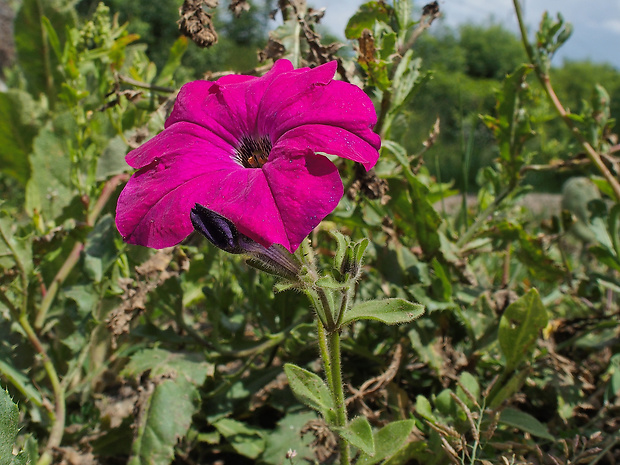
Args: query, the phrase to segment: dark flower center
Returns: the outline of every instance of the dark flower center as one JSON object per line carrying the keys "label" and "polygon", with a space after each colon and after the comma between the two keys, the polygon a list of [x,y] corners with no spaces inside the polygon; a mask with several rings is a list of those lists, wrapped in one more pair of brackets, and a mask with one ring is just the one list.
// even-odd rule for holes
{"label": "dark flower center", "polygon": [[236,150],[236,159],[246,168],[261,168],[268,160],[269,154],[272,148],[272,144],[268,136],[263,136],[258,138],[251,138],[247,137],[242,139],[240,145]]}

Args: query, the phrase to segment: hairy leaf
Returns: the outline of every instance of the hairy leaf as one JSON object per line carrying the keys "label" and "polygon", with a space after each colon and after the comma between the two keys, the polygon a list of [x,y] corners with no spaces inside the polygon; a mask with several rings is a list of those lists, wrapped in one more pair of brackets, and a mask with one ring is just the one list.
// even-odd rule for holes
{"label": "hairy leaf", "polygon": [[18,406],[12,400],[8,392],[0,388],[0,465],[10,465],[13,459],[13,448],[18,431],[18,425],[19,413]]}
{"label": "hairy leaf", "polygon": [[198,411],[200,403],[200,396],[198,390],[189,382],[181,377],[174,379],[167,379],[156,385],[151,396],[146,400],[138,419],[129,465],[168,465],[174,457],[174,447],[180,438],[184,437],[189,428],[193,414]]}
{"label": "hairy leaf", "polygon": [[520,363],[528,357],[541,331],[547,325],[548,315],[537,291],[534,287],[529,292],[507,307],[499,323],[499,344],[506,360],[505,371],[510,372],[518,367]]}
{"label": "hairy leaf", "polygon": [[375,456],[375,445],[371,427],[369,421],[364,417],[356,417],[348,424],[346,428],[343,428],[338,431],[341,437],[346,440],[352,445],[360,449],[364,453],[370,456]]}
{"label": "hairy leaf", "polygon": [[13,177],[24,185],[30,176],[30,166],[28,162],[28,156],[32,149],[33,140],[37,133],[38,129],[37,121],[38,117],[38,111],[35,103],[30,95],[22,91],[12,90],[5,93],[0,93],[0,132],[0,163],[2,167],[2,172]]}
{"label": "hairy leaf", "polygon": [[403,420],[392,422],[385,426],[374,435],[375,449],[375,453],[373,457],[363,452],[355,465],[371,465],[379,463],[395,454],[402,447],[415,425],[415,420]]}
{"label": "hairy leaf", "polygon": [[335,410],[332,400],[331,394],[328,387],[320,377],[309,371],[295,365],[289,363],[284,365],[284,370],[288,379],[290,387],[298,400],[307,406],[321,412],[324,416],[328,416],[328,413]]}
{"label": "hairy leaf", "polygon": [[343,320],[343,324],[347,324],[351,322],[364,319],[380,321],[389,325],[406,323],[410,322],[421,316],[424,312],[424,307],[419,304],[412,303],[403,299],[397,298],[390,298],[388,299],[381,299],[362,302],[354,306],[345,313]]}

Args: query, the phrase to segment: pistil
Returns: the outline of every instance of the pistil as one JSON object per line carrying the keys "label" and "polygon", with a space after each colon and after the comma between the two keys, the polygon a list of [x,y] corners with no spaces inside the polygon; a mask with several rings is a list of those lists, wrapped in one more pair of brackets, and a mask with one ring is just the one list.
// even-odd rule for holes
{"label": "pistil", "polygon": [[272,146],[271,141],[266,135],[258,138],[245,138],[241,140],[241,144],[236,150],[236,159],[246,168],[260,168],[267,162]]}

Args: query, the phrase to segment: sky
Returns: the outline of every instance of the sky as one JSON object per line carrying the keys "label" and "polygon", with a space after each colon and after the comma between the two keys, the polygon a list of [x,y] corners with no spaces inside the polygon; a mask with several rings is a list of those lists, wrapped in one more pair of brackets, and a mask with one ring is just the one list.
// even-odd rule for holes
{"label": "sky", "polygon": [[[590,60],[597,63],[608,62],[620,70],[620,0],[522,0],[522,6],[531,39],[537,27],[544,11],[548,11],[555,19],[557,12],[561,12],[565,20],[573,24],[573,33],[571,37],[557,53],[553,62],[561,66],[563,59],[580,60]],[[512,0],[438,0],[443,17],[439,22],[453,28],[465,22],[472,22],[476,24],[487,24],[491,21],[502,24],[516,33],[518,28]],[[364,1],[358,0],[308,0],[308,4],[316,8],[326,7],[326,14],[321,23],[333,33],[343,37],[347,21]],[[414,4],[419,14],[421,7],[430,1],[415,0]]]}

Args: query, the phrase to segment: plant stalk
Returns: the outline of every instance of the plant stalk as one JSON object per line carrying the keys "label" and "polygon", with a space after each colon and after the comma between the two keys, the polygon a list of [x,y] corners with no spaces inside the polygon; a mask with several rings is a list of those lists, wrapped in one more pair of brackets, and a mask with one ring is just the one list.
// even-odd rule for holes
{"label": "plant stalk", "polygon": [[[46,292],[42,300],[35,318],[34,326],[38,331],[43,327],[48,312],[52,305],[61,286],[79,261],[84,245],[82,242],[76,242],[73,248],[53,279]],[[87,216],[86,221],[87,225],[91,227],[95,225],[97,219],[116,188],[122,181],[126,181],[130,175],[124,173],[116,176],[107,181],[103,188],[101,193],[94,206]]]}
{"label": "plant stalk", "polygon": [[321,320],[317,318],[317,331],[319,348],[321,357],[323,361],[323,366],[328,386],[333,386],[333,380],[331,360],[329,354],[328,342],[326,332]]}
{"label": "plant stalk", "polygon": [[52,426],[46,447],[46,451],[42,455],[36,465],[47,465],[51,463],[52,459],[50,451],[60,446],[63,437],[66,417],[65,394],[54,366],[28,319],[25,313],[16,317],[18,322],[24,331],[34,349],[39,353],[43,360],[43,365],[51,384],[54,397],[54,410],[50,414],[50,418],[52,422]]}
{"label": "plant stalk", "polygon": [[[337,426],[343,428],[347,426],[347,415],[343,387],[341,370],[340,335],[339,331],[333,331],[328,334],[328,341],[329,357],[332,374],[332,381],[330,385],[333,399],[336,411],[336,418]],[[340,456],[340,465],[350,465],[350,453],[348,441],[344,440],[339,436]]]}
{"label": "plant stalk", "polygon": [[617,202],[620,202],[620,183],[606,166],[602,160],[601,156],[591,145],[579,130],[571,119],[569,114],[560,101],[552,86],[548,75],[540,66],[534,55],[534,51],[528,39],[522,11],[519,0],[513,0],[523,44],[531,64],[534,68],[537,77],[549,99],[559,115],[575,138],[577,139],[585,151],[588,157],[610,185],[614,193]]}

